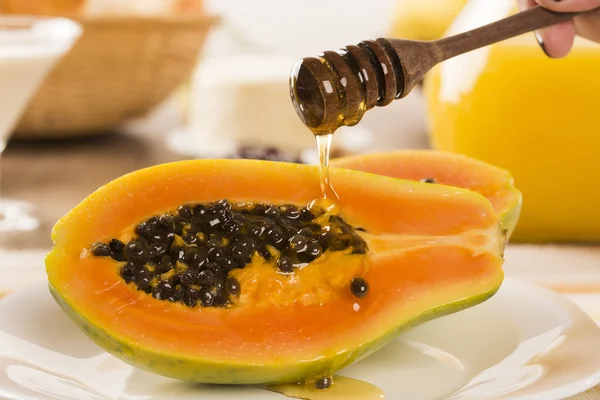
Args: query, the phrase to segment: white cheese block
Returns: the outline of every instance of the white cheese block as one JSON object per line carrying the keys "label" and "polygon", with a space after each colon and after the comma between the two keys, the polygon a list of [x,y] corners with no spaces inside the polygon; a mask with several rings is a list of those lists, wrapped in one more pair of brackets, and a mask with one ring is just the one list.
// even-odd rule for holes
{"label": "white cheese block", "polygon": [[188,121],[189,121],[190,146],[196,147],[198,153],[208,156],[219,156],[233,153],[238,146],[270,146],[299,155],[305,149],[315,147],[314,137],[308,128],[304,126],[295,112],[289,95],[289,74],[293,65],[297,60],[285,57],[268,56],[260,54],[224,56],[201,62],[192,81]]}

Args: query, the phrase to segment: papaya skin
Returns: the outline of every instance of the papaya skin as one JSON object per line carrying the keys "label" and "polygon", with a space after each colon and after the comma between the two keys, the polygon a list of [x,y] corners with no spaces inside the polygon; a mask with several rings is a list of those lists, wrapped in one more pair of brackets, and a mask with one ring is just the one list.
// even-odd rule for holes
{"label": "papaya skin", "polygon": [[[197,160],[165,164],[128,174],[98,189],[58,222],[53,230],[54,247],[46,259],[50,291],[59,305],[76,325],[96,343],[110,353],[139,368],[165,376],[188,381],[224,384],[274,384],[308,380],[334,372],[378,350],[402,332],[428,320],[459,311],[485,301],[497,291],[503,280],[502,253],[506,239],[490,202],[477,193],[449,186],[424,184],[338,168],[330,169],[331,180],[341,198],[339,214],[351,225],[365,228],[364,238],[371,249],[366,255],[333,254],[319,265],[319,259],[297,274],[297,283],[285,281],[284,286],[305,285],[307,291],[329,283],[330,293],[319,303],[288,303],[285,291],[276,302],[242,302],[248,278],[240,279],[242,296],[237,307],[192,309],[178,304],[157,300],[125,283],[118,275],[118,263],[89,255],[86,251],[93,242],[107,239],[128,230],[146,217],[171,210],[184,203],[213,201],[223,198],[240,201],[303,205],[321,195],[317,168],[312,166],[247,160]],[[364,299],[355,299],[347,288],[314,278],[315,268],[335,268],[334,278],[345,277],[348,281],[359,272],[369,284],[369,292]],[[235,272],[248,274],[253,271],[262,277],[259,264],[253,264]]]}
{"label": "papaya skin", "polygon": [[518,222],[522,207],[522,194],[514,185],[514,180],[508,171],[476,159],[465,156],[460,154],[436,150],[399,150],[390,152],[358,155],[337,158],[330,161],[330,165],[403,179],[416,180],[427,178],[435,178],[438,183],[465,188],[479,193],[486,197],[492,204],[510,238]]}

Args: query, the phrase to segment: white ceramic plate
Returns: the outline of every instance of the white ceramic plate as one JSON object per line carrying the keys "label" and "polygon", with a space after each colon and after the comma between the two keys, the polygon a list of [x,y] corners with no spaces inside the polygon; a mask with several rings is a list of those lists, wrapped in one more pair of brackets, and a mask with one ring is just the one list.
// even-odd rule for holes
{"label": "white ceramic plate", "polygon": [[[387,400],[489,400],[562,399],[586,390],[600,383],[600,328],[580,310],[562,296],[541,288],[507,280],[497,295],[485,303],[459,313],[429,322],[406,333],[382,351],[344,370],[340,374],[370,382],[384,391]],[[153,400],[230,399],[253,400],[286,399],[282,395],[252,387],[220,387],[189,384],[156,376],[136,369],[105,353],[85,337],[61,312],[42,282],[10,296],[0,303],[0,398],[24,400]]]}

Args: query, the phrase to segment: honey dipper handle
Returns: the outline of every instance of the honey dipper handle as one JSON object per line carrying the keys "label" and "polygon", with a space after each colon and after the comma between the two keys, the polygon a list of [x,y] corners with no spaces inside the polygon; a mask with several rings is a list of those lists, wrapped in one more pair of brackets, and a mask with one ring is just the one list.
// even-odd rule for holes
{"label": "honey dipper handle", "polygon": [[503,40],[569,20],[582,13],[562,13],[554,12],[539,6],[526,10],[509,17],[472,30],[453,36],[438,40],[433,42],[438,54],[438,62]]}

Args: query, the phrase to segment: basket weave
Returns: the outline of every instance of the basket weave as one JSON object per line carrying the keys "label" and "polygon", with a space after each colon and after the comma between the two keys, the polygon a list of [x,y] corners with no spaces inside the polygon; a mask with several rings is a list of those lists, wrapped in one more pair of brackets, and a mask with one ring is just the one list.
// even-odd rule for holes
{"label": "basket weave", "polygon": [[209,30],[215,21],[214,17],[200,16],[196,18],[121,18],[78,20],[84,30],[82,37],[57,65],[37,92],[17,126],[13,136],[23,138],[51,138],[80,136],[110,130],[130,118],[144,115],[167,97],[189,77],[195,67]]}

